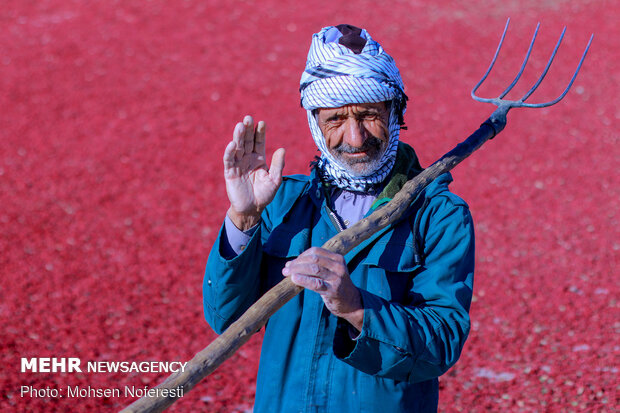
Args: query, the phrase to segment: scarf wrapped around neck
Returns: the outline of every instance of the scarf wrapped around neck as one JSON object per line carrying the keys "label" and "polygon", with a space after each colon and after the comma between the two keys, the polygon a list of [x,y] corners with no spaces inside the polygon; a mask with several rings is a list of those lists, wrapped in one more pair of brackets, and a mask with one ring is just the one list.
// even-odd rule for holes
{"label": "scarf wrapped around neck", "polygon": [[[392,57],[363,29],[347,25],[324,27],[320,32],[313,35],[305,70],[300,80],[301,105],[306,109],[311,133],[316,144],[321,153],[317,166],[322,177],[327,183],[352,191],[366,191],[381,184],[393,168],[396,157],[400,131],[406,106],[407,97],[404,93],[404,86],[399,72]],[[371,103],[388,102],[390,112],[388,126],[389,137],[386,150],[382,156],[376,169],[364,176],[354,176],[329,153],[323,134],[320,129],[315,114],[315,109],[340,107],[350,104]]]}

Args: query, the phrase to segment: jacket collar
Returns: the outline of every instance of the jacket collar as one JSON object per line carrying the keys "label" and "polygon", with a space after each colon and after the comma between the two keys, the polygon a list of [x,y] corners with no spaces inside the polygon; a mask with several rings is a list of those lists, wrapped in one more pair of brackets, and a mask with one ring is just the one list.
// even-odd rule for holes
{"label": "jacket collar", "polygon": [[370,213],[391,200],[400,190],[406,182],[424,170],[420,164],[417,156],[413,148],[404,142],[399,142],[396,161],[393,170],[387,179],[387,183],[381,193],[378,195],[376,200],[371,207]]}

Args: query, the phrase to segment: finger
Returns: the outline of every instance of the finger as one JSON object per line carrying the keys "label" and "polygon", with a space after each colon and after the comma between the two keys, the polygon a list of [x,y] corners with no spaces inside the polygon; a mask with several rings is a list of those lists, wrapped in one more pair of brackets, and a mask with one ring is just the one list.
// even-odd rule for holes
{"label": "finger", "polygon": [[325,266],[315,258],[317,257],[302,257],[300,256],[294,260],[287,262],[281,273],[286,277],[296,275],[300,275],[308,277],[312,277],[321,279],[328,283],[331,283],[342,278],[343,275],[348,274],[345,267],[340,265],[335,265],[331,262],[327,262]]}
{"label": "finger", "polygon": [[283,275],[288,276],[295,274],[299,274],[309,276],[321,278],[325,278],[325,274],[328,270],[322,267],[318,264],[314,262],[305,261],[296,259],[296,260],[288,262],[286,264],[282,271]]}
{"label": "finger", "polygon": [[239,122],[235,127],[233,134],[233,141],[236,145],[235,151],[237,156],[243,156],[246,127],[243,122]]}
{"label": "finger", "polygon": [[299,274],[293,274],[291,277],[291,281],[295,284],[305,288],[319,293],[327,291],[329,287],[327,283],[323,280],[319,278],[306,276]]}
{"label": "finger", "polygon": [[231,169],[236,166],[236,161],[235,156],[237,145],[234,140],[228,143],[225,149],[223,157],[224,168],[225,172]]}
{"label": "finger", "polygon": [[256,128],[255,138],[253,151],[259,155],[262,155],[264,158],[265,152],[266,127],[265,121],[259,121]]}
{"label": "finger", "polygon": [[245,128],[243,147],[246,154],[250,154],[253,150],[254,146],[254,132],[255,134],[254,125],[254,121],[252,117],[248,115],[246,115],[243,121]]}
{"label": "finger", "polygon": [[299,256],[295,259],[286,263],[286,267],[293,268],[299,267],[306,268],[310,268],[310,272],[305,273],[315,275],[318,271],[311,272],[313,271],[315,266],[317,267],[328,267],[333,264],[330,260],[326,258],[309,251],[306,251]]}
{"label": "finger", "polygon": [[345,264],[344,258],[341,254],[335,253],[324,248],[318,247],[312,247],[302,253],[298,258],[307,258],[321,264],[326,266],[330,266],[336,264]]}
{"label": "finger", "polygon": [[[291,266],[293,264],[308,265],[313,264],[317,266],[321,269],[315,276],[331,281],[345,277],[348,277],[349,271],[342,255],[317,247],[313,247],[303,253],[296,259],[290,262]],[[315,275],[312,273],[305,273],[308,275]]]}
{"label": "finger", "polygon": [[273,182],[275,182],[278,186],[281,182],[283,169],[285,165],[285,148],[280,148],[276,150],[272,156],[271,165],[270,164],[269,174]]}

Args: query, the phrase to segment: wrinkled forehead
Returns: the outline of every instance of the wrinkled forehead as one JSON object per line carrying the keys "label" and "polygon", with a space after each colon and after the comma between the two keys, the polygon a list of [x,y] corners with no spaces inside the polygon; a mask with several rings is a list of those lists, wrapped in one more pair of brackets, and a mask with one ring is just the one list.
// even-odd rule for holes
{"label": "wrinkled forehead", "polygon": [[329,116],[335,114],[353,114],[367,112],[388,115],[391,101],[382,101],[384,102],[360,103],[353,103],[338,107],[315,108],[312,112],[316,117],[320,113],[322,117],[325,116]]}
{"label": "wrinkled forehead", "polygon": [[378,113],[386,113],[388,108],[387,102],[378,102],[374,103],[354,103],[338,107],[332,108],[320,108],[316,109],[316,113],[327,114],[352,114],[365,112]]}

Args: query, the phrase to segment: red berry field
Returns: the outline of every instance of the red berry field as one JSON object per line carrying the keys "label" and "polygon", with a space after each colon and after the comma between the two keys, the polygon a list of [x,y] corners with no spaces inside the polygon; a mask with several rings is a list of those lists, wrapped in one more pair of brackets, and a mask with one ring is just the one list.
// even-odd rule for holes
{"label": "red berry field", "polygon": [[[117,389],[154,387],[169,375],[158,371],[86,371],[87,362],[186,362],[217,337],[203,319],[201,289],[206,260],[228,206],[223,177],[222,154],[236,124],[246,113],[267,121],[267,157],[280,146],[287,149],[285,173],[305,173],[316,151],[299,98],[298,86],[312,34],[324,26],[345,23],[363,27],[397,60],[410,100],[401,139],[415,147],[425,167],[463,140],[490,115],[495,106],[471,100],[470,91],[488,67],[508,17],[512,20],[496,67],[478,92],[487,98],[499,95],[518,71],[537,23],[542,23],[530,62],[510,98],[524,95],[543,70],[564,25],[568,28],[555,60],[541,86],[529,100],[533,103],[554,99],[566,87],[592,32],[593,44],[572,89],[558,105],[541,109],[523,108],[509,112],[507,129],[454,169],[451,189],[469,202],[476,229],[476,269],[471,333],[459,362],[440,379],[440,412],[612,412],[620,410],[620,227],[620,58],[620,7],[616,0],[567,0],[375,1],[329,2],[181,0],[3,0],[0,9],[0,406],[0,412],[80,412],[119,411],[137,398],[123,394],[68,397],[67,388]],[[251,412],[261,339],[261,333],[168,410],[179,412]],[[82,371],[23,371],[23,361],[46,358],[80,358]]]}

